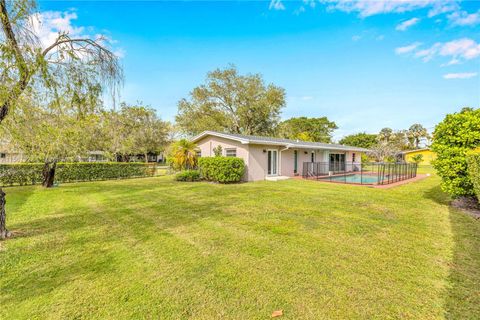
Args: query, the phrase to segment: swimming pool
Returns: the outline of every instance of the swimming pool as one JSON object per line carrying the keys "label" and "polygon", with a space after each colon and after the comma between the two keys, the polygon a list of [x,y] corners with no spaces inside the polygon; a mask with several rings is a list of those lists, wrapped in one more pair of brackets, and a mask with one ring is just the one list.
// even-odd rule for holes
{"label": "swimming pool", "polygon": [[323,180],[337,182],[351,183],[364,184],[374,184],[378,183],[378,176],[376,175],[372,175],[352,174],[348,174],[344,176],[331,176],[323,178],[318,179]]}

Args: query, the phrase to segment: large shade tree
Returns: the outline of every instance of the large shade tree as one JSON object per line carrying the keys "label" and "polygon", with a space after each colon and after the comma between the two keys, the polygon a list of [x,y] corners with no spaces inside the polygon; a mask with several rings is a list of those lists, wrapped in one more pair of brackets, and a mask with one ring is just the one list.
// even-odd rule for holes
{"label": "large shade tree", "polygon": [[335,122],[329,121],[327,117],[312,118],[304,117],[300,117],[296,118],[291,118],[280,123],[277,130],[280,137],[291,139],[296,139],[306,141],[330,143],[332,140],[332,134],[334,130],[338,128]]}
{"label": "large shade tree", "polygon": [[140,102],[134,105],[130,105],[126,103],[122,103],[119,112],[114,110],[104,113],[107,123],[104,127],[105,133],[104,147],[100,148],[102,150],[108,150],[115,155],[115,159],[120,156],[125,158],[131,155],[143,155],[146,161],[148,161],[148,154],[157,154],[165,149],[166,146],[169,142],[170,124],[160,119],[154,109],[149,106],[145,106]]}
{"label": "large shade tree", "polygon": [[375,146],[377,142],[377,135],[375,134],[370,134],[363,132],[360,133],[348,135],[342,138],[339,142],[341,144],[345,145],[358,147],[365,148],[369,149]]}
{"label": "large shade tree", "polygon": [[[0,25],[1,29],[0,42],[0,125],[20,100],[23,93],[27,90],[35,90],[49,94],[51,99],[57,97],[57,92],[63,89],[67,90],[74,87],[79,91],[87,92],[95,87],[102,88],[109,87],[115,89],[122,79],[122,70],[114,53],[107,48],[106,38],[102,37],[93,38],[88,36],[72,37],[66,32],[60,32],[52,42],[47,44],[41,42],[36,33],[35,25],[36,11],[36,2],[32,0],[18,0],[12,1],[0,0]],[[0,191],[0,239],[9,236],[5,223],[4,193]],[[37,112],[33,108],[30,112]]]}
{"label": "large shade tree", "polygon": [[209,72],[205,83],[193,89],[189,98],[180,100],[178,104],[178,113],[176,117],[177,124],[187,135],[194,135],[206,130],[215,130],[223,132],[252,135],[266,135],[273,134],[278,123],[281,110],[285,105],[285,90],[272,84],[266,85],[260,74],[240,75],[234,65],[230,67]]}

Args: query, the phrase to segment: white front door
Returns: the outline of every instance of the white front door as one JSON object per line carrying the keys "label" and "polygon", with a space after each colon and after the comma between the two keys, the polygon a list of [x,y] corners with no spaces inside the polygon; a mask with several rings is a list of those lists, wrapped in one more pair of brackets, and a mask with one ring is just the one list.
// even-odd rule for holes
{"label": "white front door", "polygon": [[278,151],[276,150],[268,150],[267,153],[268,162],[268,166],[267,175],[270,176],[274,176],[278,174]]}

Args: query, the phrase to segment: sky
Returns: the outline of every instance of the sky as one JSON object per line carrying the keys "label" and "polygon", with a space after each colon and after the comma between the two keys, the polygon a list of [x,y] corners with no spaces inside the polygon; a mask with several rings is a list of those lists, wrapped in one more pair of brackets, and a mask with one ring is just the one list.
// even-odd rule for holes
{"label": "sky", "polygon": [[337,140],[345,135],[359,132],[376,133],[382,128],[405,129],[417,122],[431,129],[449,113],[455,112],[466,106],[480,108],[480,1],[431,0],[419,1],[404,0],[400,1],[373,0],[365,1],[339,0],[269,1],[69,1],[39,0],[41,27],[38,33],[46,45],[60,30],[67,31],[72,35],[106,35],[111,41],[113,50],[120,57],[125,73],[125,82],[121,92],[121,100],[130,103],[140,101],[156,109],[163,120],[174,121],[178,101],[189,96],[191,90],[204,82],[207,72],[234,64],[242,74],[260,73],[266,81],[286,89],[286,105],[282,113],[282,119],[301,116],[314,117],[325,116],[339,125],[333,136]]}

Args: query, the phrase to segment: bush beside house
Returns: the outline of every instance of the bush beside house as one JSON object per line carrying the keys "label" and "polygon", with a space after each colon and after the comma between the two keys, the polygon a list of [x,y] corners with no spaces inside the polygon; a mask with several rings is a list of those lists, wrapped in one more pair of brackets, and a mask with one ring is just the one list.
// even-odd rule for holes
{"label": "bush beside house", "polygon": [[201,176],[208,181],[212,181],[222,183],[228,183],[239,182],[241,181],[245,171],[245,165],[243,159],[235,157],[206,157],[202,158],[199,158],[198,162]]}
{"label": "bush beside house", "polygon": [[190,182],[199,181],[200,179],[200,172],[196,170],[185,170],[180,172],[175,175],[175,180],[178,181],[186,181]]}
{"label": "bush beside house", "polygon": [[[154,176],[154,171],[149,164],[141,163],[121,163],[117,162],[107,163],[87,163],[77,162],[75,163],[58,163],[56,168],[55,181],[60,182],[90,181],[99,180],[124,179],[129,178]],[[26,163],[22,164],[6,164],[0,165],[0,186],[19,185],[41,184],[43,180],[43,174],[44,164],[32,163]]]}

